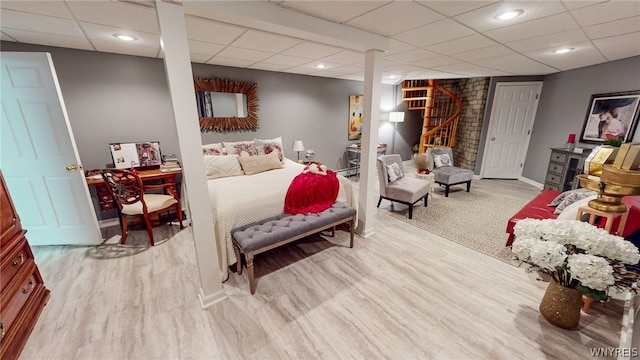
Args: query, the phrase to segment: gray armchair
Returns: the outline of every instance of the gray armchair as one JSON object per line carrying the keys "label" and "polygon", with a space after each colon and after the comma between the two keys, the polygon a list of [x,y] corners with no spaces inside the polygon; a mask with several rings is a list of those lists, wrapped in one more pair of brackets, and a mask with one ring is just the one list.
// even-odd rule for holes
{"label": "gray armchair", "polygon": [[[469,192],[471,183],[473,176],[473,170],[465,169],[454,166],[452,150],[453,149],[446,147],[440,148],[429,148],[428,151],[434,162],[434,167],[432,171],[434,175],[434,181],[438,184],[445,187],[445,196],[448,197],[450,189],[450,186],[466,183],[466,191]],[[436,155],[448,154],[450,161],[450,166],[437,166]]]}
{"label": "gray armchair", "polygon": [[[379,207],[383,198],[393,202],[398,202],[409,206],[408,217],[410,220],[412,217],[414,204],[423,199],[425,208],[427,205],[430,182],[412,177],[407,177],[403,170],[401,155],[395,154],[390,154],[377,157],[377,169],[380,191],[380,195],[377,207]],[[387,165],[391,165],[397,163],[403,175],[402,177],[394,181],[389,181],[389,174],[387,169]]]}

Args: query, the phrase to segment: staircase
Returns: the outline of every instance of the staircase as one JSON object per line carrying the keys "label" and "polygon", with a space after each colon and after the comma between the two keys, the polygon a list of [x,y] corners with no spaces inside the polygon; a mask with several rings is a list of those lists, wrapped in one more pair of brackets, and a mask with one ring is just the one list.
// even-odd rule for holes
{"label": "staircase", "polygon": [[403,101],[409,101],[408,110],[421,110],[421,116],[423,120],[422,133],[419,146],[419,153],[425,153],[429,147],[455,147],[455,140],[458,122],[461,111],[461,101],[450,91],[436,84],[436,80],[405,80],[402,84]]}

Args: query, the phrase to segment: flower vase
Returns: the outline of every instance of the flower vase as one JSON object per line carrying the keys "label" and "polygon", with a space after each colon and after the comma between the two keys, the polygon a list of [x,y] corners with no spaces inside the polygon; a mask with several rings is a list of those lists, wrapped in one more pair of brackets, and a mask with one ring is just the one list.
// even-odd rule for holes
{"label": "flower vase", "polygon": [[549,283],[539,307],[540,312],[549,323],[564,329],[571,329],[577,327],[579,323],[582,304],[582,294],[578,289],[566,287],[557,283],[553,278]]}

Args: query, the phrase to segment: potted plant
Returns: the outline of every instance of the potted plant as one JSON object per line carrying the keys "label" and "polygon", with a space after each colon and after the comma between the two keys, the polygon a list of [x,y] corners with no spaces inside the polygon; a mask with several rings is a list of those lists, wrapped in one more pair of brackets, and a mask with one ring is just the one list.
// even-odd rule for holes
{"label": "potted plant", "polygon": [[419,174],[426,174],[426,175],[430,174],[431,170],[433,167],[433,161],[431,157],[427,153],[423,153],[421,154],[417,154],[413,159],[414,164],[416,167],[416,172]]}

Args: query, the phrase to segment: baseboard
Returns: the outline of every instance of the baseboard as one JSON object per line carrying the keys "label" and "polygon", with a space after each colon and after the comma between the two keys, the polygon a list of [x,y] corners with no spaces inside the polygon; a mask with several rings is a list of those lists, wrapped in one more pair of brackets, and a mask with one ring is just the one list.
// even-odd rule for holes
{"label": "baseboard", "polygon": [[201,304],[201,309],[205,309],[217,303],[227,299],[227,297],[224,291],[222,290],[216,292],[211,294],[205,295],[201,287],[199,290],[198,296]]}
{"label": "baseboard", "polygon": [[543,189],[544,185],[540,183],[525,177],[522,177],[522,176],[517,179],[519,180],[534,186],[540,189],[541,190]]}
{"label": "baseboard", "polygon": [[120,226],[120,224],[118,218],[111,218],[107,219],[101,220],[98,221],[100,229],[101,228],[105,228],[115,226]]}

